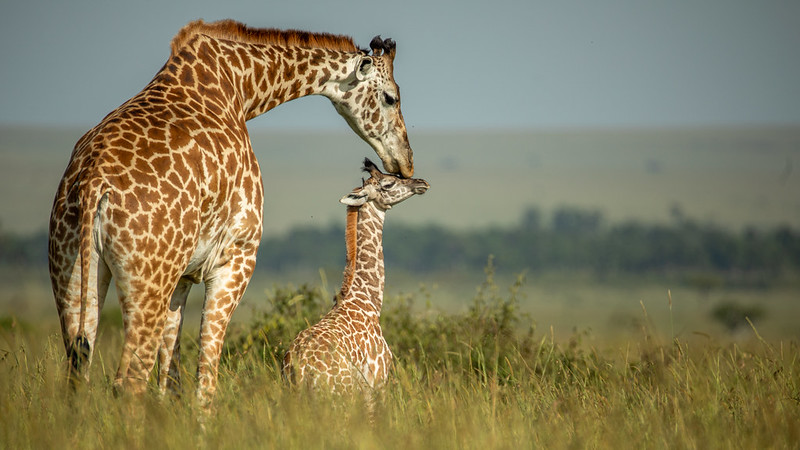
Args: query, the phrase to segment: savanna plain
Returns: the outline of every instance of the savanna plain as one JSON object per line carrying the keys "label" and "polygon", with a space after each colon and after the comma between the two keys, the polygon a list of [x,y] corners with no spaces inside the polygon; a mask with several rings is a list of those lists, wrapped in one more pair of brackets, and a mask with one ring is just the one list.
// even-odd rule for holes
{"label": "savanna plain", "polygon": [[[202,286],[194,287],[183,332],[182,393],[161,397],[155,390],[139,398],[113,392],[112,385],[122,342],[121,317],[113,289],[106,300],[90,381],[73,392],[66,388],[66,360],[44,262],[18,265],[6,260],[0,268],[0,448],[774,448],[800,447],[800,294],[796,261],[745,270],[736,266],[642,270],[597,270],[603,266],[559,260],[562,266],[514,264],[502,245],[478,253],[479,265],[458,262],[424,271],[392,259],[387,241],[387,289],[381,322],[396,359],[390,383],[378,396],[374,413],[368,414],[361,396],[313,396],[287,388],[280,378],[279,361],[294,335],[329,309],[341,276],[341,266],[313,260],[278,270],[267,264],[258,270],[228,332],[214,408],[205,415],[192,400]],[[388,213],[387,240],[392,220],[425,229],[427,218],[454,210],[443,229],[454,235],[468,236],[477,229],[511,227],[525,206],[538,206],[546,217],[555,204],[600,208],[609,222],[623,221],[630,210],[652,209],[644,220],[665,221],[680,213],[729,222],[739,230],[752,218],[760,228],[779,223],[796,243],[799,206],[791,163],[797,159],[798,132],[763,132],[726,134],[720,142],[712,133],[596,135],[577,134],[511,137],[508,154],[526,163],[509,164],[473,155],[468,142],[451,152],[441,150],[445,137],[420,138],[418,170],[433,186],[428,194]],[[284,223],[279,217],[288,200],[276,195],[264,205],[273,240],[290,240],[292,225],[326,228],[345,216],[335,201],[358,182],[357,165],[322,160],[319,164],[338,169],[328,176],[340,184],[331,197],[331,210],[318,216],[312,199],[295,208],[296,220]],[[46,218],[52,186],[43,186],[44,213],[38,212],[38,197],[16,197],[3,187],[4,252],[9,237],[37,231]],[[275,168],[265,168],[265,189],[317,198],[320,191],[279,176],[282,167],[301,163],[274,157]],[[1,144],[5,177],[25,177],[25,167],[48,166],[46,154],[31,152],[32,161],[6,150],[17,136],[7,132]],[[629,197],[617,186],[604,187],[604,177],[618,180],[623,173],[655,191]],[[487,223],[479,205],[504,195],[512,197],[505,218],[496,202],[487,206],[500,219]],[[502,193],[455,185],[458,179],[477,179],[480,166],[492,179],[484,182]],[[534,141],[577,147],[558,157],[545,151],[525,152]],[[580,156],[581,147],[604,145],[616,163]],[[664,156],[666,143],[697,157],[697,164]],[[534,235],[575,242],[584,238],[560,234],[546,224]],[[715,156],[730,155],[724,173],[708,174]],[[758,173],[771,171],[769,156],[776,158],[774,192]],[[659,143],[650,153],[623,152],[617,148],[642,148],[646,142]],[[613,200],[585,200],[605,189]],[[71,143],[53,166],[63,170]],[[528,179],[509,177],[509,170],[531,175]],[[737,243],[751,235],[732,230]],[[487,232],[489,244],[506,235]],[[343,236],[336,236],[336,246],[344,250]],[[23,224],[6,217],[31,217]],[[716,144],[729,153],[714,153]],[[595,236],[585,242],[607,242]],[[296,158],[308,157],[298,148]]]}

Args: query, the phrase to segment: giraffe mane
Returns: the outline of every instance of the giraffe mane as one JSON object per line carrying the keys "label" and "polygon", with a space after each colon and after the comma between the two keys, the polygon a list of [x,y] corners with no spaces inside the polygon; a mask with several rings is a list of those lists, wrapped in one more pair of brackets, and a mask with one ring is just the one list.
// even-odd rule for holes
{"label": "giraffe mane", "polygon": [[203,34],[216,38],[256,44],[276,44],[286,46],[313,48],[320,48],[350,52],[364,52],[355,45],[352,37],[327,33],[315,33],[298,30],[283,30],[272,28],[255,28],[249,27],[244,24],[230,19],[213,22],[205,22],[201,19],[189,23],[178,32],[171,42],[172,53],[176,54],[189,40],[198,35]]}
{"label": "giraffe mane", "polygon": [[346,266],[344,271],[341,292],[341,296],[344,297],[352,284],[355,272],[357,247],[357,233],[358,215],[360,207],[348,206],[347,209],[345,236],[346,246]]}

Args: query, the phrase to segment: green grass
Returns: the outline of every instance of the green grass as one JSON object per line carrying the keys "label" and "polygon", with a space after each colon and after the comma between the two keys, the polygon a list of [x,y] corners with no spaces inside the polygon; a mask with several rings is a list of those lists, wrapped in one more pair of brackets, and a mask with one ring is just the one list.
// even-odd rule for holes
{"label": "green grass", "polygon": [[[214,412],[203,420],[192,399],[195,342],[191,333],[185,336],[184,396],[176,398],[147,394],[142,397],[114,396],[111,386],[122,338],[117,324],[103,329],[91,373],[93,382],[74,393],[65,390],[63,349],[59,335],[33,324],[8,319],[0,322],[0,448],[519,448],[797,448],[800,437],[800,353],[797,341],[768,341],[751,325],[747,335],[725,341],[694,335],[661,337],[645,307],[638,331],[626,341],[597,342],[584,330],[562,340],[551,330],[537,331],[531,318],[520,309],[519,295],[526,282],[520,276],[505,289],[498,287],[490,265],[485,279],[462,312],[445,312],[431,307],[427,292],[390,297],[383,315],[384,332],[397,358],[391,381],[379,397],[374,422],[371,426],[360,397],[312,397],[286,388],[281,381],[276,358],[308,320],[313,320],[330,305],[325,286],[282,287],[271,291],[267,308],[257,310],[229,331]],[[661,308],[671,316],[666,297]],[[672,330],[670,318],[660,328]]]}

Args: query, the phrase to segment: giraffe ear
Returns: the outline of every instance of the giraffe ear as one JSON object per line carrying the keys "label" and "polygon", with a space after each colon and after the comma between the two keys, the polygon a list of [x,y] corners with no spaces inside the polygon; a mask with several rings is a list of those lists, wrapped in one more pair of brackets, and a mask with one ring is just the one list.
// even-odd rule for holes
{"label": "giraffe ear", "polygon": [[368,198],[368,193],[366,189],[360,188],[356,188],[349,194],[345,196],[340,199],[340,203],[350,206],[359,206],[363,205],[367,202]]}
{"label": "giraffe ear", "polygon": [[357,68],[355,74],[357,81],[363,81],[374,67],[372,58],[368,56],[361,56],[357,64]]}

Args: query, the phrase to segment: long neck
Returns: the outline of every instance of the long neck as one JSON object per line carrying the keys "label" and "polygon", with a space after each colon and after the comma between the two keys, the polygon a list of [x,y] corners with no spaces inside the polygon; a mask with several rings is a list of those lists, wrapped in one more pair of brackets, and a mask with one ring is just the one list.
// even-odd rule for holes
{"label": "long neck", "polygon": [[[353,54],[345,51],[319,48],[307,48],[274,44],[249,43],[215,39],[208,36],[199,36],[196,45],[200,62],[208,62],[216,67],[221,79],[229,79],[236,95],[240,100],[247,121],[285,102],[308,95],[319,94],[330,96],[335,94],[334,86],[345,79],[354,68]],[[224,64],[213,64],[221,60]]]}
{"label": "long neck", "polygon": [[381,312],[385,279],[382,240],[382,235],[385,213],[370,202],[360,207],[348,207],[346,235],[347,259],[341,293],[341,302],[365,302],[375,308],[378,316]]}

